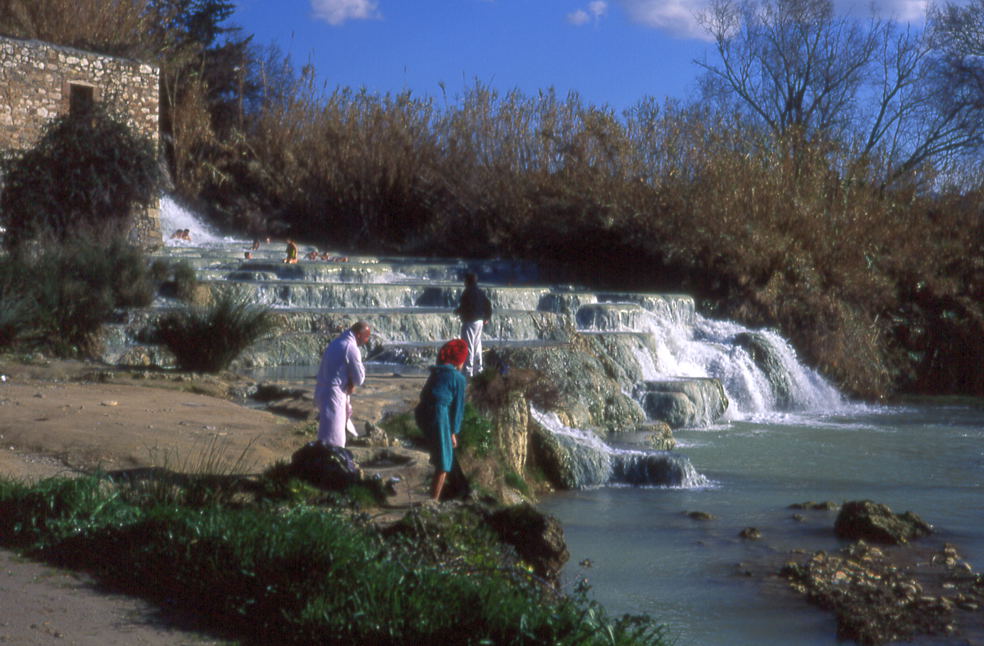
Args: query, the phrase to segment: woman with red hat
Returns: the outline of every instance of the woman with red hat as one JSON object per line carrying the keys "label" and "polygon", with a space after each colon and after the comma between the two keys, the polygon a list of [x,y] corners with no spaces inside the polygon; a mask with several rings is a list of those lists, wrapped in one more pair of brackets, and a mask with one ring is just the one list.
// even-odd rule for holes
{"label": "woman with red hat", "polygon": [[447,474],[451,471],[454,459],[454,450],[457,446],[457,436],[460,432],[465,405],[466,379],[460,371],[468,357],[468,345],[463,339],[454,339],[439,349],[437,365],[431,367],[431,373],[422,391],[415,415],[417,423],[430,443],[431,463],[436,467],[431,491],[433,500],[439,501]]}

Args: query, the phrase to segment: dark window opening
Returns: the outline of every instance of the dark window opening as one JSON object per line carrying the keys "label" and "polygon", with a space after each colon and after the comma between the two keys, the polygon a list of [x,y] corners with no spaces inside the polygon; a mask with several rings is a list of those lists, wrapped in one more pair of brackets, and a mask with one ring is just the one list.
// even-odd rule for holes
{"label": "dark window opening", "polygon": [[87,85],[71,84],[69,97],[70,103],[70,114],[73,116],[83,116],[91,113],[95,99],[94,92],[95,88]]}

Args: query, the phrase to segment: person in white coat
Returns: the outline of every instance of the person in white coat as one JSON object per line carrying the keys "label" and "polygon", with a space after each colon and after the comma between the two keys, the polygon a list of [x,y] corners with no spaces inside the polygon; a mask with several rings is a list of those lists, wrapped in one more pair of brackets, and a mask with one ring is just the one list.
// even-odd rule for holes
{"label": "person in white coat", "polygon": [[365,372],[359,347],[367,343],[371,334],[370,325],[364,321],[359,321],[329,344],[323,354],[317,378],[315,393],[315,403],[319,414],[318,441],[326,445],[344,447],[346,439],[346,425],[352,413],[350,398],[356,387],[363,385],[365,378]]}

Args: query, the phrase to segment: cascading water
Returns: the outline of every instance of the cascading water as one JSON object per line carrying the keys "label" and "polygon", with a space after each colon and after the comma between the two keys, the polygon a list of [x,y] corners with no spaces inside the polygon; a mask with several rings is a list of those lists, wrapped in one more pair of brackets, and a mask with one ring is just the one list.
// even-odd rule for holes
{"label": "cascading water", "polygon": [[624,450],[609,446],[592,433],[563,425],[555,413],[542,413],[531,406],[531,415],[541,427],[549,431],[568,451],[572,483],[579,487],[619,484],[642,485],[692,489],[708,487],[712,483],[697,472],[687,457],[680,454],[663,451]]}
{"label": "cascading water", "polygon": [[[245,242],[231,237],[224,237],[218,234],[193,213],[179,204],[171,197],[163,194],[160,201],[160,222],[164,245],[169,246],[205,246],[228,243]],[[173,233],[186,229],[189,231],[189,239],[183,239],[172,238]]]}
{"label": "cascading water", "polygon": [[[841,394],[815,371],[801,364],[789,343],[775,332],[768,330],[754,331],[734,322],[712,320],[695,313],[693,323],[688,326],[672,323],[653,314],[646,318],[644,331],[652,335],[654,351],[639,347],[637,358],[647,381],[669,380],[683,378],[715,378],[721,383],[730,403],[723,419],[748,420],[782,411],[829,412],[845,408],[846,404]],[[760,354],[768,354],[768,361],[756,360],[749,348],[750,338]]]}

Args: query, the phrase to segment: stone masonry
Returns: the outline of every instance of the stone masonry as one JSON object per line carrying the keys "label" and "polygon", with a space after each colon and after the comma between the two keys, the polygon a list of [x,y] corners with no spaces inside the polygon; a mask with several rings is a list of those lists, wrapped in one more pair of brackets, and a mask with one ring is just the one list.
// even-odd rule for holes
{"label": "stone masonry", "polygon": [[[40,137],[44,124],[51,119],[70,112],[74,103],[97,102],[111,102],[125,109],[131,128],[157,142],[159,138],[159,68],[136,61],[89,52],[33,40],[24,40],[0,36],[0,155],[28,148]],[[133,238],[145,246],[158,246],[162,240],[159,219],[159,209],[155,207],[136,218]]]}

